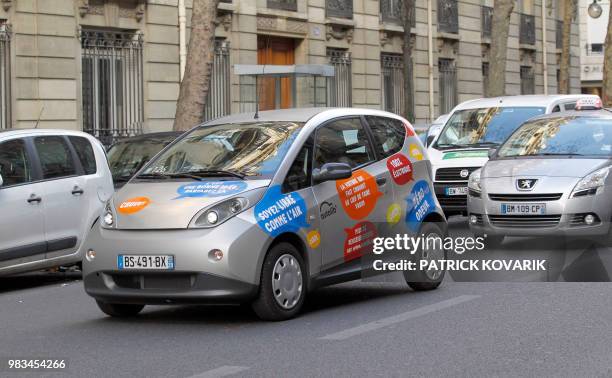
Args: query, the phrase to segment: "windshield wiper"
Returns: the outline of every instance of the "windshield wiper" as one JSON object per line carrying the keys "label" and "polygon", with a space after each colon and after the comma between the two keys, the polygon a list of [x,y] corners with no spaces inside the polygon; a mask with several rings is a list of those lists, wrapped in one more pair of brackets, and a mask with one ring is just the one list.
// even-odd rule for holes
{"label": "windshield wiper", "polygon": [[186,178],[193,179],[198,181],[202,181],[202,177],[192,174],[185,172],[183,173],[172,173],[164,174],[164,176],[171,178]]}
{"label": "windshield wiper", "polygon": [[469,147],[469,145],[463,144],[454,144],[450,143],[452,144],[437,144],[436,147],[445,148],[462,148]]}
{"label": "windshield wiper", "polygon": [[556,153],[548,152],[546,153],[540,153],[528,155],[525,156],[584,156],[583,154],[575,153]]}
{"label": "windshield wiper", "polygon": [[192,175],[196,175],[200,177],[211,176],[229,176],[238,178],[244,180],[245,176],[247,175],[241,173],[224,170],[218,169],[203,169],[205,170],[200,170],[190,171],[186,174]]}
{"label": "windshield wiper", "polygon": [[482,142],[480,143],[476,143],[471,145],[471,146],[484,147],[494,147],[499,146],[499,143],[493,142]]}
{"label": "windshield wiper", "polygon": [[160,173],[144,173],[139,175],[135,178],[142,179],[168,179],[170,178],[168,175]]}

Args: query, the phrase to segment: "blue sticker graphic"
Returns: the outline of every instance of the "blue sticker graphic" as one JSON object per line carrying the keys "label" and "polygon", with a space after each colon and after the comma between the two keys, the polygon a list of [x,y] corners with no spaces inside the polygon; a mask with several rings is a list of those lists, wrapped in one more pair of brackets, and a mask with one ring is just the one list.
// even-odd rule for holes
{"label": "blue sticker graphic", "polygon": [[305,201],[298,193],[294,192],[285,194],[281,193],[281,186],[277,185],[269,188],[263,197],[254,209],[255,216],[258,224],[265,232],[274,237],[285,232],[296,232],[301,228],[305,228],[309,227],[307,220],[307,209]]}
{"label": "blue sticker graphic", "polygon": [[435,210],[435,201],[431,190],[427,182],[423,180],[420,180],[414,185],[409,195],[406,199],[408,203],[406,216],[405,220],[408,224],[409,228],[416,232],[419,229],[420,225],[424,218]]}
{"label": "blue sticker graphic", "polygon": [[208,182],[202,182],[192,183],[181,186],[177,189],[178,197],[174,199],[188,198],[217,197],[235,194],[244,191],[248,186],[246,182],[240,181],[212,181]]}

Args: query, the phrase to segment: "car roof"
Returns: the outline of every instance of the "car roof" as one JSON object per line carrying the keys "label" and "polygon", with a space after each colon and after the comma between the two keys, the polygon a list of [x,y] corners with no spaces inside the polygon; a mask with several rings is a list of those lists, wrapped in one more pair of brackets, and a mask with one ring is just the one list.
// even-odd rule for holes
{"label": "car roof", "polygon": [[259,111],[258,118],[254,118],[255,112],[242,113],[226,116],[204,123],[204,125],[214,125],[230,123],[265,122],[298,122],[305,123],[313,119],[322,120],[329,119],[346,115],[372,115],[385,116],[395,118],[401,118],[397,115],[392,113],[373,109],[361,108],[343,108],[321,107],[315,108],[295,108],[275,110]]}
{"label": "car roof", "polygon": [[45,135],[68,135],[81,136],[95,139],[95,137],[90,134],[80,131],[75,130],[57,129],[18,129],[14,128],[12,129],[8,129],[0,130],[0,137],[24,136]]}
{"label": "car roof", "polygon": [[[610,110],[600,109],[602,110],[593,110],[573,111],[559,112],[538,116],[530,119],[529,121],[540,120],[545,119],[568,118],[579,117],[600,118],[612,121],[612,111]],[[612,123],[609,124],[612,126]]]}
{"label": "car roof", "polygon": [[576,101],[585,98],[599,98],[595,95],[574,94],[576,95],[531,95],[509,96],[486,98],[465,101],[457,106],[455,110],[472,109],[477,108],[498,107],[528,106],[535,107],[546,107],[557,102],[566,101]]}

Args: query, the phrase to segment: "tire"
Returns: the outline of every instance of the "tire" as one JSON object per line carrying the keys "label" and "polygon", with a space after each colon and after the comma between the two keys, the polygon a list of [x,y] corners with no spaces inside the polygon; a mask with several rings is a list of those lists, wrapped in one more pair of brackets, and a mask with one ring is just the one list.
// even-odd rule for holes
{"label": "tire", "polygon": [[485,238],[485,245],[492,248],[496,248],[500,246],[503,242],[506,236],[502,235],[487,235]]}
{"label": "tire", "polygon": [[96,300],[96,302],[101,311],[108,315],[112,317],[130,317],[135,316],[142,311],[145,305],[135,304],[124,304],[110,303]]}
{"label": "tire", "polygon": [[286,320],[294,317],[300,312],[306,293],[306,271],[304,261],[297,249],[290,243],[282,242],[271,247],[264,260],[262,268],[258,296],[252,304],[252,308],[258,317],[263,320],[274,321]]}
{"label": "tire", "polygon": [[[437,271],[436,275],[432,274],[428,271],[418,269],[415,271],[404,271],[404,277],[409,287],[416,291],[427,291],[437,289],[443,280],[445,275],[445,270]],[[417,235],[423,235],[426,237],[436,235],[442,238],[446,237],[444,232],[436,223],[424,223]],[[423,249],[414,254],[414,260],[416,263],[418,268],[421,260],[429,257],[425,257],[426,253],[425,249]],[[436,259],[446,259],[446,250],[442,248],[441,252],[441,256],[431,256]]]}

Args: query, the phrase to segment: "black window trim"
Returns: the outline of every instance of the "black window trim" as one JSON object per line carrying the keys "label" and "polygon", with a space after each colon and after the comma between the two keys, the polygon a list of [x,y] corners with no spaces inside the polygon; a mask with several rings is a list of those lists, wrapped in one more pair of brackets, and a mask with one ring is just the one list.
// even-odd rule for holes
{"label": "black window trim", "polygon": [[17,140],[23,140],[27,159],[30,166],[31,174],[31,180],[23,183],[11,185],[4,185],[0,186],[0,190],[2,190],[25,186],[33,184],[38,182],[41,176],[38,164],[36,163],[33,149],[33,145],[31,142],[30,137],[16,136],[17,137],[0,141],[0,145],[9,142]]}
{"label": "black window trim", "polygon": [[[91,141],[87,138],[83,136],[77,135],[64,135],[65,139],[69,144],[71,152],[73,156],[74,161],[76,157],[76,163],[77,173],[81,176],[89,176],[98,174],[99,168],[96,159],[95,149]],[[87,174],[75,147],[70,138],[80,138],[86,141],[89,145],[91,147],[94,159],[95,171],[94,173]]]}
{"label": "black window trim", "polygon": [[[34,163],[37,167],[38,171],[38,180],[35,182],[47,182],[61,180],[69,178],[73,178],[83,176],[84,174],[82,167],[74,149],[72,145],[69,141],[66,135],[48,134],[49,135],[44,134],[40,135],[29,136],[30,140],[33,154],[34,158]],[[44,179],[41,161],[35,146],[35,142],[34,139],[38,137],[52,137],[50,136],[58,137],[62,138],[68,145],[75,169],[76,173],[72,175]]]}
{"label": "black window trim", "polygon": [[[312,174],[314,163],[314,156],[315,134],[316,129],[310,133],[306,140],[299,148],[297,154],[289,166],[289,169],[285,175],[281,183],[281,193],[284,194],[302,190],[312,188],[313,184],[312,178]],[[286,191],[285,184],[291,168],[295,162],[300,153],[306,147],[309,151],[307,166],[308,173],[307,182],[306,186],[297,190],[293,191]]]}
{"label": "black window trim", "polygon": [[[367,136],[369,146],[373,153],[374,159],[368,162],[352,168],[352,172],[362,169],[366,167],[379,161],[377,153],[372,142],[372,137],[371,132],[364,118],[363,113],[358,115],[349,115],[336,117],[328,120],[318,125],[312,133],[314,135],[313,148],[313,153],[311,158],[312,162],[312,170],[314,170],[314,159],[317,146],[317,136],[319,129],[324,127],[333,122],[344,119],[359,119],[361,124],[364,129]],[[312,182],[312,175],[311,174],[311,186],[319,185]]]}

